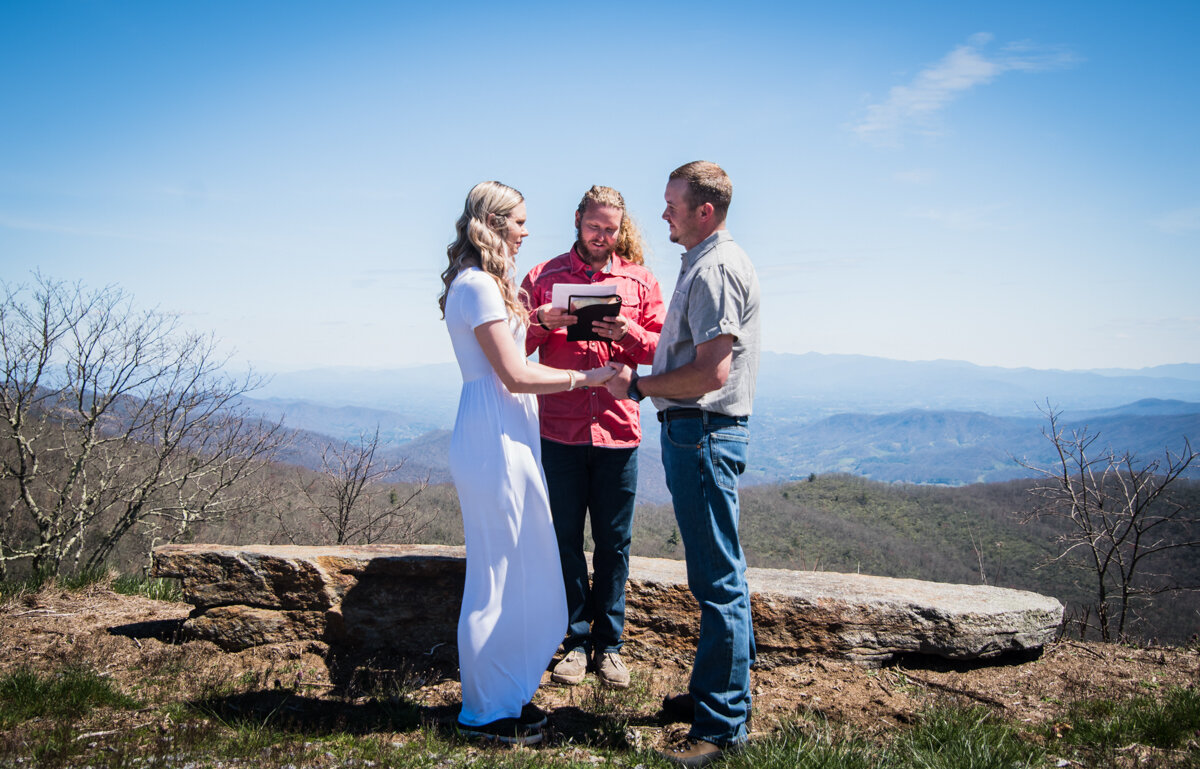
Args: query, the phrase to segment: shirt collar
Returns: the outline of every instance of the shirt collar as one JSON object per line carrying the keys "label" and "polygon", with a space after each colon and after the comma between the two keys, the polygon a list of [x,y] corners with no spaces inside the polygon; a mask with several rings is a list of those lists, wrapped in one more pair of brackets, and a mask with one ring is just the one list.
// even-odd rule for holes
{"label": "shirt collar", "polygon": [[719,229],[690,249],[684,252],[681,257],[684,267],[690,267],[696,263],[719,243],[732,240],[732,236],[727,229]]}

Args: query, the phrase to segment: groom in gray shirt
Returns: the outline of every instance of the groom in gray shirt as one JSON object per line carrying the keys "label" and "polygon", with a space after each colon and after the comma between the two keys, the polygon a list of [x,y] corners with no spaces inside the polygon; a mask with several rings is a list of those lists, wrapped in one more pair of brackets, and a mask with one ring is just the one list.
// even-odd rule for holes
{"label": "groom in gray shirt", "polygon": [[688,695],[669,699],[692,706],[693,725],[687,741],[661,753],[672,763],[701,767],[740,747],[747,738],[750,697],[749,667],[755,656],[745,562],[739,538],[738,476],[745,470],[749,437],[748,421],[752,408],[759,357],[759,286],[753,265],[724,226],[733,188],[726,173],[716,164],[699,160],[676,169],[668,179],[663,218],[669,223],[670,239],[686,248],[650,375],[639,378],[633,369],[623,368],[606,385],[614,396],[639,400],[649,395],[659,412],[664,469],[685,550],[689,587],[701,607],[701,629]]}

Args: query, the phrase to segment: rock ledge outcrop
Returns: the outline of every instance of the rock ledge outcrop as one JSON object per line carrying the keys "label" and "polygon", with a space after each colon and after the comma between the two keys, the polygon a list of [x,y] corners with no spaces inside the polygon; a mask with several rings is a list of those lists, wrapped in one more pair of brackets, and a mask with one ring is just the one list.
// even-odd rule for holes
{"label": "rock ledge outcrop", "polygon": [[[335,546],[229,546],[196,544],[160,546],[154,552],[154,575],[181,579],[186,601],[195,607],[183,628],[190,637],[211,640],[226,649],[237,650],[260,644],[309,639],[360,649],[429,656],[440,647],[454,648],[465,563],[464,548],[426,545]],[[948,584],[854,574],[752,568],[748,570],[759,659],[764,663],[815,653],[839,656],[874,665],[904,654],[919,654],[958,660],[984,659],[1012,652],[1034,653],[1055,637],[1064,609],[1056,599],[1030,592],[979,585]],[[685,565],[681,561],[633,557],[627,593],[626,654],[635,659],[689,657],[698,631],[698,609],[686,585]]]}

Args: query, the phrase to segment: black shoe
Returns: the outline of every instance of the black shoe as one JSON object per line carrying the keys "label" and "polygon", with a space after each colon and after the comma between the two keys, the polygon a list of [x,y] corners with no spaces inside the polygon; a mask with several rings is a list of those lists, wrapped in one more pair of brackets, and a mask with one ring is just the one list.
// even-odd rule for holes
{"label": "black shoe", "polygon": [[539,730],[547,724],[548,718],[547,713],[531,702],[523,706],[521,713],[518,719],[521,724],[531,729],[535,729]]}
{"label": "black shoe", "polygon": [[530,745],[538,743],[544,738],[540,729],[530,727],[517,718],[504,718],[479,726],[469,726],[457,721],[456,728],[458,733],[463,736],[518,745]]}

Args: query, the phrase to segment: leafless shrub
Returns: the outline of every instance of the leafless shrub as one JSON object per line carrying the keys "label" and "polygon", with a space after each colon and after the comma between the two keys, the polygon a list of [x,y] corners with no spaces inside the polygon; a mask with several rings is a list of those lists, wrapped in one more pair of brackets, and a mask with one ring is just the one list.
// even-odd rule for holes
{"label": "leafless shrub", "polygon": [[212,337],[183,331],[176,318],[154,310],[140,312],[122,290],[111,286],[96,291],[36,276],[31,287],[0,284],[0,349],[3,353],[0,392],[0,579],[13,561],[26,561],[34,571],[55,574],[68,565],[87,568],[102,565],[125,536],[136,529],[151,544],[184,540],[198,524],[251,510],[258,501],[245,483],[270,459],[283,437],[280,427],[251,416],[238,406],[238,398],[261,384],[253,372],[239,378],[226,374]]}
{"label": "leafless shrub", "polygon": [[[428,478],[406,488],[386,483],[387,479],[396,477],[404,464],[404,459],[393,461],[381,457],[379,451],[379,432],[377,427],[373,434],[361,434],[356,442],[326,443],[321,447],[320,471],[315,474],[297,470],[294,486],[302,505],[300,520],[306,518],[309,511],[315,513],[317,524],[315,535],[316,541],[343,544],[391,542],[412,542],[437,518],[437,509],[422,509],[413,502],[429,485]],[[281,514],[277,517],[282,536],[294,545],[312,537],[311,527],[296,525],[295,517]]]}
{"label": "leafless shrub", "polygon": [[1020,459],[1022,466],[1036,473],[1040,480],[1029,490],[1035,499],[1032,509],[1023,513],[1024,520],[1055,519],[1063,524],[1057,539],[1059,551],[1053,560],[1062,561],[1083,572],[1091,583],[1095,602],[1081,615],[1081,634],[1090,627],[1098,631],[1103,640],[1124,639],[1128,624],[1136,617],[1135,601],[1150,601],[1159,594],[1200,588],[1177,582],[1171,574],[1150,570],[1171,553],[1200,547],[1200,517],[1193,498],[1174,494],[1175,486],[1198,455],[1185,437],[1179,454],[1166,449],[1162,458],[1143,463],[1132,455],[1097,444],[1099,436],[1086,428],[1068,429],[1059,424],[1060,412],[1048,406],[1043,411],[1049,423],[1042,433],[1052,442],[1058,458],[1055,464],[1044,468]]}

